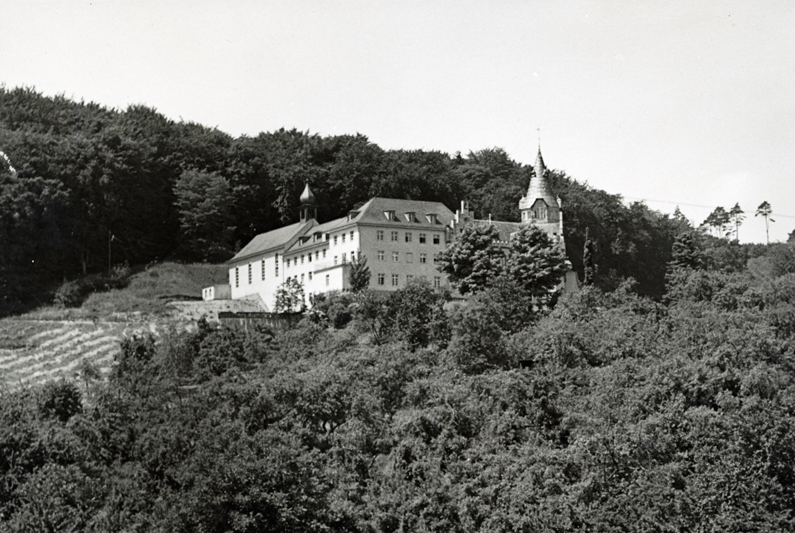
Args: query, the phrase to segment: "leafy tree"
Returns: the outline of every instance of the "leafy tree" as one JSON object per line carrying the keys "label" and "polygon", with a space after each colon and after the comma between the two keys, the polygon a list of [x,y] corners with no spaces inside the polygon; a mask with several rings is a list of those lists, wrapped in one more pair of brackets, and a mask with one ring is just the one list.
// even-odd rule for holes
{"label": "leafy tree", "polygon": [[296,278],[288,278],[275,290],[275,313],[299,313],[305,311],[305,301],[303,285]]}
{"label": "leafy tree", "polygon": [[398,290],[390,293],[385,305],[386,309],[383,317],[385,330],[390,338],[396,341],[405,340],[412,348],[423,347],[431,343],[445,345],[449,337],[447,318],[443,306],[446,300],[446,295],[435,291],[427,282],[415,281]]}
{"label": "leafy tree", "polygon": [[352,292],[357,293],[367,289],[369,286],[371,275],[370,269],[367,265],[367,258],[359,252],[353,256],[353,258],[350,264],[349,281]]}
{"label": "leafy tree", "polygon": [[499,233],[495,226],[470,224],[464,227],[460,234],[456,236],[454,242],[443,251],[438,253],[436,257],[438,270],[447,275],[454,287],[463,295],[484,290],[492,279],[499,275],[501,268],[501,260],[504,256],[497,243]]}
{"label": "leafy tree", "polygon": [[772,213],[772,209],[770,205],[766,200],[763,203],[759,205],[756,211],[755,216],[761,216],[765,219],[766,231],[766,243],[769,244],[769,222],[776,222],[770,216]]}
{"label": "leafy tree", "polygon": [[527,225],[511,236],[510,247],[506,270],[509,276],[514,279],[520,288],[528,294],[537,297],[548,297],[553,290],[560,284],[566,268],[566,257],[560,246],[552,241],[545,231],[533,225]]}
{"label": "leafy tree", "polygon": [[175,202],[179,212],[181,241],[180,248],[187,257],[207,261],[215,261],[227,259],[232,249],[233,221],[230,187],[228,181],[217,173],[192,170],[186,170],[181,175],[175,186]]}
{"label": "leafy tree", "polygon": [[731,222],[735,227],[735,240],[739,240],[739,227],[742,223],[745,218],[744,211],[740,208],[739,203],[736,203],[734,207],[732,207],[728,214]]}

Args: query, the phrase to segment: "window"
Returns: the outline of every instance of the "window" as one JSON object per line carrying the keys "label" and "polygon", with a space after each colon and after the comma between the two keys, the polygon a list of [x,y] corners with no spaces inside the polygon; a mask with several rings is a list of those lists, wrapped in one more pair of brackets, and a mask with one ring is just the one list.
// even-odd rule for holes
{"label": "window", "polygon": [[290,261],[292,261],[288,258],[286,261],[286,268],[289,268],[290,266]]}
{"label": "window", "polygon": [[301,283],[303,283],[304,279],[304,273],[301,273]]}
{"label": "window", "polygon": [[239,267],[235,267],[235,286],[236,288],[239,287]]}
{"label": "window", "polygon": [[309,272],[308,275],[308,279],[311,281],[313,277],[313,273],[311,272]]}
{"label": "window", "polygon": [[341,261],[343,264],[346,263],[346,253],[343,252],[341,257]]}
{"label": "window", "polygon": [[406,255],[406,262],[409,263],[413,263],[413,253],[409,252],[407,252]]}
{"label": "window", "polygon": [[420,233],[419,236],[419,243],[424,244],[426,243],[426,234],[424,233]]}
{"label": "window", "polygon": [[333,244],[336,245],[337,245],[338,236],[337,238],[336,234],[333,239]]}
{"label": "window", "polygon": [[391,234],[391,241],[396,242],[398,241],[398,231],[392,231]]}
{"label": "window", "polygon": [[275,276],[278,277],[279,275],[279,255],[277,254],[276,253],[274,257],[275,261],[274,263],[275,265]]}
{"label": "window", "polygon": [[249,285],[252,284],[253,278],[253,267],[252,263],[249,263],[248,266],[248,283]]}
{"label": "window", "polygon": [[427,254],[425,253],[420,253],[419,258],[419,262],[423,264],[427,263]]}
{"label": "window", "polygon": [[308,262],[311,262],[312,260],[312,255],[310,252],[307,257]]}
{"label": "window", "polygon": [[394,221],[395,219],[395,211],[393,210],[386,210],[388,211],[384,211],[385,218],[390,221]]}
{"label": "window", "polygon": [[350,234],[350,239],[352,243],[354,240],[354,231],[351,231]]}
{"label": "window", "polygon": [[264,281],[265,279],[265,271],[266,265],[264,257],[261,262],[261,280]]}
{"label": "window", "polygon": [[392,286],[398,286],[399,279],[399,275],[397,274],[392,274]]}
{"label": "window", "polygon": [[377,257],[379,261],[384,261],[385,259],[385,252],[382,250],[381,250],[377,252]]}
{"label": "window", "polygon": [[440,288],[441,286],[441,279],[439,276],[435,276],[434,279],[434,287],[436,288]]}
{"label": "window", "polygon": [[338,258],[339,257],[335,255],[334,258],[334,265],[337,265]]}
{"label": "window", "polygon": [[304,262],[304,260],[305,256],[303,254],[301,257],[301,264],[305,263]]}
{"label": "window", "polygon": [[377,276],[377,281],[378,285],[385,285],[385,274],[381,273],[380,272]]}
{"label": "window", "polygon": [[344,243],[345,243],[346,239],[346,235],[343,233],[341,236],[341,242]]}
{"label": "window", "polygon": [[323,249],[322,252],[322,257],[325,258],[326,258],[326,249]]}
{"label": "window", "polygon": [[320,252],[318,251],[316,251],[315,254],[315,259],[318,260],[319,260],[319,256]]}
{"label": "window", "polygon": [[399,260],[399,252],[395,251],[393,252],[392,253],[392,258],[393,262],[398,262]]}
{"label": "window", "polygon": [[377,230],[377,240],[379,241],[383,241],[384,239],[384,231],[382,230]]}
{"label": "window", "polygon": [[412,233],[410,232],[406,232],[405,235],[405,242],[408,243],[412,242]]}
{"label": "window", "polygon": [[329,286],[330,282],[330,275],[328,274],[326,274],[325,279],[325,285],[328,286]]}
{"label": "window", "polygon": [[440,235],[438,234],[434,234],[433,237],[433,244],[437,245],[440,244]]}

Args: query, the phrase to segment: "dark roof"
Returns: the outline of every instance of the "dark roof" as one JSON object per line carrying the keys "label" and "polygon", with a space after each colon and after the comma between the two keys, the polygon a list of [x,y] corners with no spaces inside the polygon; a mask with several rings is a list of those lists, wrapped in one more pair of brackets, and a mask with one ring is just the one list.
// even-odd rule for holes
{"label": "dark roof", "polygon": [[[356,222],[387,223],[391,222],[385,216],[385,212],[394,211],[396,219],[393,223],[415,224],[428,226],[433,224],[425,217],[429,214],[436,214],[437,221],[433,226],[447,226],[454,219],[454,213],[441,202],[434,202],[414,200],[393,199],[374,197],[355,211],[359,214],[352,220]],[[413,222],[406,219],[406,213],[414,213],[416,218]]]}
{"label": "dark roof", "polygon": [[473,220],[474,224],[483,226],[488,225],[496,227],[499,233],[500,239],[502,241],[509,241],[511,234],[520,230],[523,224],[516,222],[495,221],[483,220]]}
{"label": "dark roof", "polygon": [[308,221],[296,223],[268,232],[257,235],[239,252],[234,257],[227,262],[232,263],[249,257],[288,245],[294,239],[302,235],[313,226],[317,224],[315,220],[312,219]]}

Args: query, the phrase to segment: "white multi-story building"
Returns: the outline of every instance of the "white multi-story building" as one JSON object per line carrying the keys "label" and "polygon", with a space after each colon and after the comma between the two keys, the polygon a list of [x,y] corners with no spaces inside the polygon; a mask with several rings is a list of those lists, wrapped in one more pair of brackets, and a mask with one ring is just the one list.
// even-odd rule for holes
{"label": "white multi-story building", "polygon": [[232,300],[258,294],[269,311],[274,308],[276,289],[286,280],[292,278],[302,283],[306,299],[312,294],[349,288],[350,263],[356,258],[366,257],[371,274],[370,288],[387,291],[397,290],[413,280],[424,279],[434,287],[448,286],[447,278],[435,269],[434,256],[446,247],[454,215],[443,203],[381,198],[374,198],[342,218],[321,224],[316,221],[316,200],[307,184],[301,196],[301,217],[299,222],[257,236],[229,261],[229,282]]}
{"label": "white multi-story building", "polygon": [[[435,256],[447,246],[465,224],[491,224],[498,228],[501,240],[507,245],[510,235],[526,224],[534,224],[545,230],[555,242],[565,250],[561,204],[550,191],[545,176],[546,170],[540,150],[535,165],[536,178],[531,180],[527,193],[518,203],[522,222],[505,222],[475,219],[464,204],[455,214],[442,203],[399,199],[374,198],[342,218],[320,224],[316,220],[317,202],[307,183],[301,197],[301,213],[299,222],[257,236],[229,261],[229,282],[231,299],[258,296],[269,310],[274,310],[276,289],[288,279],[294,279],[302,284],[307,302],[310,295],[335,290],[349,289],[349,273],[352,259],[366,257],[371,274],[370,289],[394,291],[415,280],[423,279],[435,287],[449,287],[447,277],[436,269]],[[562,283],[566,290],[576,290],[576,275],[570,268]],[[213,299],[212,291],[205,290],[205,299]]]}

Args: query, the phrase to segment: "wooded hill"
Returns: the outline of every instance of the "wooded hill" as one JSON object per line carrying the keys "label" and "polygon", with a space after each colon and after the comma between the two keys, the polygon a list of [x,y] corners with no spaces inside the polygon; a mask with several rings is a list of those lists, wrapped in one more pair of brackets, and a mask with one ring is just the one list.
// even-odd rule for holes
{"label": "wooded hill", "polygon": [[[0,531],[348,531],[352,532],[793,531],[795,516],[795,245],[745,246],[694,232],[683,219],[666,217],[555,173],[552,180],[567,209],[569,256],[580,269],[586,227],[596,243],[595,284],[545,307],[512,279],[498,276],[463,304],[452,305],[427,285],[411,284],[387,295],[366,291],[323,296],[295,329],[284,333],[216,327],[200,320],[198,328],[164,331],[158,342],[149,334],[125,337],[108,381],[99,380],[89,364],[80,369],[80,379],[0,394]],[[291,220],[304,178],[311,181],[331,218],[372,195],[441,199],[453,208],[459,198],[469,198],[478,214],[510,219],[531,172],[495,149],[453,157],[433,152],[386,152],[359,136],[322,138],[291,130],[238,139],[196,125],[172,123],[145,107],[119,112],[15,90],[3,92],[2,144],[18,173],[3,172],[1,201],[3,289],[22,301],[30,287],[105,268],[107,232],[117,236],[119,261],[140,262],[171,254],[209,259],[222,258],[238,241]],[[214,222],[191,240],[180,236],[181,221],[200,212]],[[206,204],[192,200],[196,191],[215,191]],[[107,274],[96,283],[124,282]]]}
{"label": "wooded hill", "polygon": [[718,531],[722,532],[793,531],[795,519],[795,274],[774,274],[771,257],[758,258],[755,268],[732,274],[704,268],[699,247],[684,236],[669,268],[666,304],[636,295],[627,283],[608,293],[592,287],[562,298],[552,310],[540,310],[515,285],[496,283],[450,311],[443,306],[445,295],[416,283],[383,297],[368,291],[327,296],[295,329],[284,333],[214,327],[200,321],[198,330],[165,332],[156,344],[149,334],[125,339],[108,382],[98,381],[86,366],[77,382],[51,382],[43,387],[0,395],[0,530],[99,531],[240,532],[278,531],[419,532]]}
{"label": "wooded hill", "polygon": [[[46,97],[29,88],[0,89],[0,151],[4,152],[17,172],[14,176],[0,160],[0,314],[21,309],[27,304],[48,301],[55,284],[82,274],[107,270],[109,258],[113,264],[143,265],[155,260],[224,261],[255,235],[297,220],[299,194],[308,180],[320,202],[319,218],[325,221],[339,216],[373,196],[441,201],[454,211],[465,198],[479,218],[518,221],[518,203],[534,170],[513,160],[500,148],[489,148],[463,155],[419,150],[383,150],[360,134],[323,137],[305,132],[281,130],[236,138],[215,129],[189,122],[175,122],[140,104],[122,111],[60,97]],[[564,203],[568,256],[582,277],[582,252],[587,227],[595,244],[596,282],[607,289],[626,276],[636,279],[638,292],[658,298],[664,293],[664,270],[675,235],[687,228],[687,222],[654,212],[641,203],[624,206],[620,196],[591,188],[555,170],[549,181]]]}

